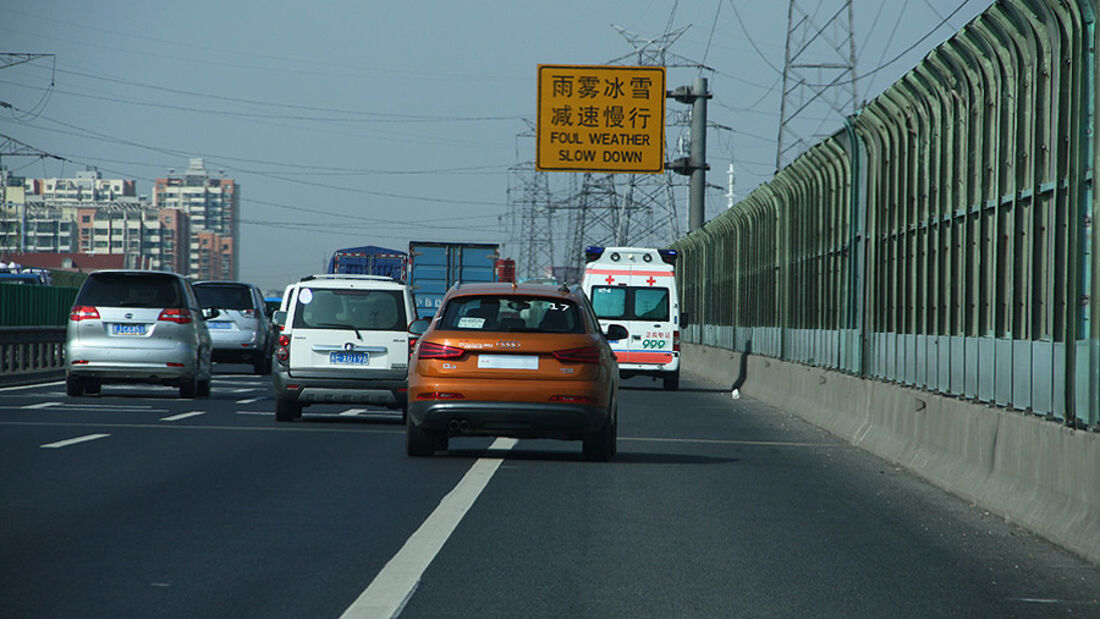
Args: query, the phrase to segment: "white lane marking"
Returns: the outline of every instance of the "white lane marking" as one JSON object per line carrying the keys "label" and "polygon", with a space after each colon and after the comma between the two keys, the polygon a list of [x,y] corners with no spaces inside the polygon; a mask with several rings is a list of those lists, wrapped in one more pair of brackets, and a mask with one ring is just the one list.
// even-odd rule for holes
{"label": "white lane marking", "polygon": [[236,401],[237,404],[245,405],[246,404],[250,404],[255,402],[261,399],[263,399],[259,397],[256,397],[252,398],[244,399]]}
{"label": "white lane marking", "polygon": [[41,409],[49,407],[59,406],[62,403],[58,402],[44,402],[36,404],[26,405],[18,408],[25,409]]}
{"label": "white lane marking", "polygon": [[362,413],[367,412],[367,409],[361,408],[352,408],[339,413],[339,416],[356,416]]}
{"label": "white lane marking", "polygon": [[780,441],[761,441],[710,439],[682,438],[638,437],[625,437],[619,436],[618,441],[654,442],[662,443],[706,444],[725,445],[766,446],[809,447],[841,447],[848,446],[848,443],[838,442],[829,443]]}
{"label": "white lane marking", "polygon": [[56,382],[41,383],[10,387],[0,388],[0,392],[20,390],[60,385],[64,384],[64,381],[54,381]]}
{"label": "white lane marking", "polygon": [[109,437],[111,434],[90,434],[82,436],[46,444],[40,445],[40,448],[61,448],[72,445],[102,438]]}
{"label": "white lane marking", "polygon": [[[399,551],[383,568],[367,588],[343,614],[341,618],[392,618],[399,614],[415,589],[423,573],[500,466],[502,459],[495,457],[482,457],[475,462],[455,488],[442,499],[440,503]],[[509,450],[519,441],[511,438],[497,438],[489,449]]]}
{"label": "white lane marking", "polygon": [[253,415],[272,416],[275,414],[270,411],[262,412],[264,411],[236,411],[236,414],[241,415]]}
{"label": "white lane marking", "polygon": [[162,418],[161,417],[161,421],[176,421],[187,418],[191,417],[205,414],[205,411],[193,411]]}

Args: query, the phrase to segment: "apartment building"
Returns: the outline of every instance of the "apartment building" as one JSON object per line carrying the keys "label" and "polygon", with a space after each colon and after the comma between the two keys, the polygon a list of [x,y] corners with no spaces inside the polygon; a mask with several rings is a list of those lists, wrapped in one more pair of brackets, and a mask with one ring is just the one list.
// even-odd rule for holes
{"label": "apartment building", "polygon": [[[239,258],[236,250],[239,243],[240,186],[234,179],[226,178],[223,171],[213,174],[206,170],[203,158],[192,158],[186,171],[179,175],[172,170],[167,177],[157,179],[153,189],[153,204],[160,208],[175,208],[189,215],[191,231],[188,275],[207,279],[238,279]],[[205,277],[211,273],[218,273],[216,277]]]}

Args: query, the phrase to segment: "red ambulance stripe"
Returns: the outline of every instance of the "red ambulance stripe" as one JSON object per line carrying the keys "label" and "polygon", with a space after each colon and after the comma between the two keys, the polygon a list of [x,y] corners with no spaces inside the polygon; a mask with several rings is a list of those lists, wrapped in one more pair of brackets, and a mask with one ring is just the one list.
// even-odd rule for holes
{"label": "red ambulance stripe", "polygon": [[669,363],[673,360],[673,356],[669,353],[651,352],[639,352],[621,351],[615,353],[617,360],[623,363],[640,363],[663,364]]}
{"label": "red ambulance stripe", "polygon": [[669,277],[674,277],[673,272],[663,271],[617,270],[606,269],[588,269],[585,273],[596,275],[620,275],[627,276],[631,275],[638,276]]}

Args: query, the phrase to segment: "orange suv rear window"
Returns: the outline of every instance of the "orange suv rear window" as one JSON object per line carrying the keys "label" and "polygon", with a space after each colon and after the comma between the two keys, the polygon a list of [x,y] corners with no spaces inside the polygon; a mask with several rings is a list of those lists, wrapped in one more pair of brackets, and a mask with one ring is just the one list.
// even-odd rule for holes
{"label": "orange suv rear window", "polygon": [[444,309],[438,328],[442,330],[553,333],[585,333],[580,311],[574,302],[562,299],[515,295],[486,295],[482,296],[466,296],[453,298]]}

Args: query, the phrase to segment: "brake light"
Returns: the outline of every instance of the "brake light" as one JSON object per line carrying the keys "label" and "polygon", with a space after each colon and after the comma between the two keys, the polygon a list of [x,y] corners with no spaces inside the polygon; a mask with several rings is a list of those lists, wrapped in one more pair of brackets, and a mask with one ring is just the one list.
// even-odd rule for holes
{"label": "brake light", "polygon": [[158,321],[165,321],[180,324],[188,324],[192,322],[193,318],[190,310],[183,308],[167,308],[162,311],[158,317]]}
{"label": "brake light", "polygon": [[554,395],[549,398],[549,402],[565,402],[572,403],[593,404],[597,403],[594,398],[586,396],[564,395]]}
{"label": "brake light", "polygon": [[417,395],[417,400],[456,400],[465,399],[464,395],[460,393],[448,392],[425,392]]}
{"label": "brake light", "polygon": [[598,347],[594,346],[587,346],[578,348],[559,350],[553,352],[554,357],[560,361],[586,363],[599,363],[600,359],[600,351]]}
{"label": "brake light", "polygon": [[410,359],[413,354],[415,349],[416,344],[419,338],[410,336],[408,342],[408,352]]}
{"label": "brake light", "polygon": [[285,364],[289,358],[289,352],[288,348],[284,347],[280,347],[275,351],[275,356],[278,361]]}
{"label": "brake light", "polygon": [[283,347],[289,346],[290,342],[290,338],[289,335],[283,334],[278,337],[278,344]]}
{"label": "brake light", "polygon": [[421,341],[419,349],[419,359],[452,359],[460,357],[465,353],[464,349],[435,343],[427,341]]}
{"label": "brake light", "polygon": [[672,343],[674,352],[678,352],[681,350],[680,339],[680,331],[676,329],[673,333]]}
{"label": "brake light", "polygon": [[100,319],[100,316],[96,307],[92,306],[74,306],[71,310],[69,320],[78,322],[82,320],[93,319]]}

